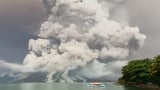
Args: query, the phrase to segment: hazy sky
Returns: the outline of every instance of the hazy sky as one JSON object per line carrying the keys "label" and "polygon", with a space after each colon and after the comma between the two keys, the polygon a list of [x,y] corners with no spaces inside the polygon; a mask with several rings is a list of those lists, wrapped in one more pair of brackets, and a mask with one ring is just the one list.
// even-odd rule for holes
{"label": "hazy sky", "polygon": [[159,11],[160,7],[160,0],[129,0],[128,4],[127,5],[128,10],[130,17],[130,21],[131,25],[136,26],[138,26],[140,28],[140,32],[144,33],[145,35],[146,33],[147,38],[145,42],[145,43],[144,47],[137,52],[132,56],[135,57],[143,58],[146,57],[152,57],[158,54],[160,54],[160,47],[159,49],[160,44],[159,40],[160,36],[159,33],[160,35],[160,9]]}
{"label": "hazy sky", "polygon": [[42,7],[40,3],[41,2],[39,2],[35,0],[0,0],[0,58],[4,60],[6,60],[10,62],[21,62],[23,59],[27,51],[27,46],[29,38],[34,37],[34,33],[39,27],[38,25],[41,23],[44,15]]}
{"label": "hazy sky", "polygon": [[[9,62],[22,62],[23,59],[27,52],[28,41],[29,39],[34,37],[34,33],[39,26],[38,26],[44,19],[44,11],[42,7],[42,6],[38,0],[0,0],[0,58]],[[132,58],[140,58],[151,57],[156,55],[160,53],[160,48],[159,50],[160,44],[159,40],[160,26],[160,9],[159,11],[160,5],[160,0],[128,0],[128,2],[124,5],[127,9],[128,10],[130,19],[129,19],[131,26],[137,26],[140,28],[140,32],[144,33],[147,37],[144,47],[138,51],[133,55],[132,54]]]}

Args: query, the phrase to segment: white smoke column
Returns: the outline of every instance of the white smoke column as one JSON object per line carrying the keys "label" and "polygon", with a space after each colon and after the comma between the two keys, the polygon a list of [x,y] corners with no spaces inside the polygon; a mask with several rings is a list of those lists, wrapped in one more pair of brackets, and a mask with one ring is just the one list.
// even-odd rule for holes
{"label": "white smoke column", "polygon": [[[145,37],[143,34],[140,34],[138,28],[136,27],[123,26],[119,23],[115,21],[109,19],[109,11],[111,7],[108,2],[108,7],[103,7],[104,2],[107,3],[106,1],[90,0],[49,0],[47,1],[50,13],[47,21],[44,22],[41,26],[40,32],[38,35],[40,39],[34,40],[30,40],[29,45],[30,54],[27,55],[24,61],[24,64],[31,65],[35,69],[41,69],[48,72],[48,81],[53,81],[53,76],[57,73],[61,73],[61,79],[68,81],[74,81],[68,75],[68,71],[76,69],[79,67],[85,67],[90,61],[97,60],[104,63],[109,66],[115,67],[113,62],[120,62],[120,60],[124,60],[132,51],[136,50],[143,45]],[[110,70],[110,74],[105,75],[112,75],[114,71]],[[120,67],[124,65],[123,63]]]}
{"label": "white smoke column", "polygon": [[[46,72],[49,74],[46,76],[48,82],[72,82],[78,79],[84,80],[85,79],[92,79],[97,78],[106,77],[110,80],[115,80],[119,77],[120,73],[120,68],[127,63],[126,58],[133,52],[143,45],[145,39],[145,35],[139,33],[139,29],[137,27],[133,27],[127,26],[129,24],[123,25],[120,23],[110,19],[110,10],[114,5],[110,3],[106,0],[44,0],[45,4],[48,9],[48,19],[42,24],[38,35],[39,39],[31,39],[29,42],[29,54],[27,54],[23,62],[23,66],[29,67],[32,70],[28,72],[38,71],[42,72]],[[115,2],[119,2],[123,0],[118,0]]]}

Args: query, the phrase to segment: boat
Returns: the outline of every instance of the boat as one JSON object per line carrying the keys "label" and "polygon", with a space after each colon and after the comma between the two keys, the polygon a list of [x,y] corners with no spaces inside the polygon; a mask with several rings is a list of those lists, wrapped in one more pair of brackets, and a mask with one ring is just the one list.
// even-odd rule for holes
{"label": "boat", "polygon": [[91,87],[106,87],[106,84],[102,82],[91,82],[86,84],[88,85],[86,86]]}

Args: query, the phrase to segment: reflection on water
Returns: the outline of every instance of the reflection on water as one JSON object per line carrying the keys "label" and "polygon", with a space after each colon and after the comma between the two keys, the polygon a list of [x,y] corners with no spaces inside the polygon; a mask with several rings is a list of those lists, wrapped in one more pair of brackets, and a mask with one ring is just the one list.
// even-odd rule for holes
{"label": "reflection on water", "polygon": [[130,87],[126,87],[115,85],[108,85],[105,87],[88,87],[87,84],[83,83],[84,84],[53,84],[49,83],[51,84],[45,83],[23,83],[21,84],[0,84],[0,90],[145,90],[147,89],[142,89]]}

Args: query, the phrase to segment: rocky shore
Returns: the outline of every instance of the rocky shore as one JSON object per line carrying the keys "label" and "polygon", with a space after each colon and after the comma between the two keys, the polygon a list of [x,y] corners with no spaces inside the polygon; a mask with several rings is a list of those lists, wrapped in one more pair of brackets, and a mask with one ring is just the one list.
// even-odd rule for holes
{"label": "rocky shore", "polygon": [[130,82],[125,85],[127,86],[131,86],[140,88],[144,88],[154,90],[160,90],[160,86],[153,84],[148,83],[150,84],[139,84],[132,82]]}

